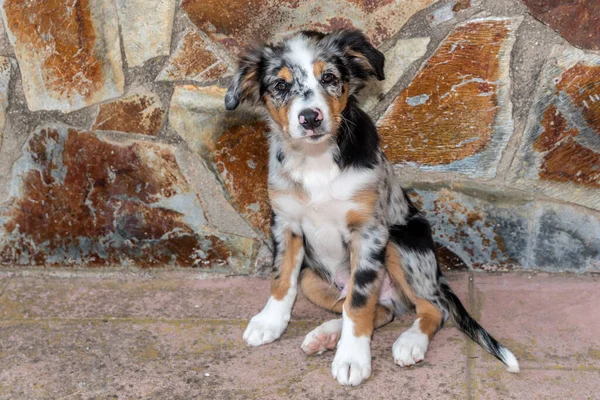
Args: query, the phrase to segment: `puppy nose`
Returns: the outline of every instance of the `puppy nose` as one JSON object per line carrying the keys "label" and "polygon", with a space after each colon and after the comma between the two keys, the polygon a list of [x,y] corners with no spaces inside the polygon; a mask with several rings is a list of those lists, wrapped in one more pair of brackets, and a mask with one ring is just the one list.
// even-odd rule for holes
{"label": "puppy nose", "polygon": [[323,115],[320,109],[316,108],[310,109],[305,109],[301,111],[298,117],[299,122],[305,129],[310,130],[314,130],[314,128],[319,127],[323,119]]}

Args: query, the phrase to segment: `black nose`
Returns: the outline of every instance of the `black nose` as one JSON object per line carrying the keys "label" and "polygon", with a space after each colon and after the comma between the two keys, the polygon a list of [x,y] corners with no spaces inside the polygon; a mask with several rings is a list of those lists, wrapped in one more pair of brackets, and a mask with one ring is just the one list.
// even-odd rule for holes
{"label": "black nose", "polygon": [[321,126],[322,117],[322,113],[317,109],[305,109],[300,112],[298,118],[299,122],[305,129],[312,130],[317,127]]}

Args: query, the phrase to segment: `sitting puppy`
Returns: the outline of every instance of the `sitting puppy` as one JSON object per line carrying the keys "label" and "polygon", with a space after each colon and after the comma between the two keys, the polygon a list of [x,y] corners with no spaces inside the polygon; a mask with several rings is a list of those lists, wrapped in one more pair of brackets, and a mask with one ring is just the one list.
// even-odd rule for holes
{"label": "sitting puppy", "polygon": [[372,46],[360,31],[343,30],[328,34],[311,31],[301,32],[275,45],[266,45],[250,50],[241,57],[239,69],[226,95],[226,109],[233,110],[242,102],[264,107],[270,126],[269,196],[273,211],[272,222],[274,265],[270,298],[262,311],[251,319],[243,337],[250,346],[260,346],[278,339],[288,324],[298,285],[312,302],[329,310],[342,314],[342,318],[326,322],[308,334],[301,347],[308,355],[338,348],[332,364],[332,374],[342,385],[358,385],[371,375],[370,341],[373,330],[390,322],[394,317],[409,309],[416,312],[415,324],[399,336],[391,349],[395,363],[405,368],[423,360],[430,341],[448,318],[452,318],[460,330],[505,364],[510,372],[519,372],[518,362],[512,353],[498,342],[469,315],[442,275],[437,263],[430,225],[408,197],[396,179],[391,166],[380,147],[376,127],[368,115],[360,109],[355,96],[369,78],[384,79],[384,55]]}

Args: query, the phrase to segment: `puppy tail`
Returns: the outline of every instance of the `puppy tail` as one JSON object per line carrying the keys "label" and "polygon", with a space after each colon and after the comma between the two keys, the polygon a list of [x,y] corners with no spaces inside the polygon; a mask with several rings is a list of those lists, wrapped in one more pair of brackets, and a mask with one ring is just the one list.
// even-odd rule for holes
{"label": "puppy tail", "polygon": [[441,290],[443,297],[452,317],[459,329],[475,342],[497,358],[507,366],[507,372],[519,373],[519,364],[513,353],[496,340],[482,327],[471,317],[456,295],[451,289],[447,283],[443,282],[441,285]]}

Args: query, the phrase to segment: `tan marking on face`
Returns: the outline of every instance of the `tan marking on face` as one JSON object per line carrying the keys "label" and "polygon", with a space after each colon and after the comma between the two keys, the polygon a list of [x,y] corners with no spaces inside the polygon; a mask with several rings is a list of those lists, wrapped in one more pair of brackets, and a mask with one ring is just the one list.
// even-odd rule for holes
{"label": "tan marking on face", "polygon": [[277,74],[277,77],[284,80],[288,82],[292,82],[293,78],[293,75],[290,69],[289,68],[284,66],[284,67],[281,68]]}
{"label": "tan marking on face", "polygon": [[354,229],[369,221],[373,216],[373,214],[378,195],[377,191],[370,189],[365,189],[358,192],[351,200],[356,206],[346,214],[346,223],[350,229]]}
{"label": "tan marking on face", "polygon": [[327,65],[324,61],[318,60],[313,63],[313,72],[315,77],[319,82]]}
{"label": "tan marking on face", "polygon": [[303,245],[302,240],[299,236],[295,236],[289,231],[284,234],[284,241],[285,251],[282,257],[281,265],[279,268],[279,276],[277,279],[274,274],[271,280],[271,295],[277,300],[282,300],[287,294],[291,286],[291,282],[292,276],[299,260],[297,260],[299,252],[301,251]]}
{"label": "tan marking on face", "polygon": [[428,335],[430,341],[437,331],[441,323],[443,318],[442,313],[438,308],[428,301],[423,299],[418,298],[416,304],[417,318],[420,318],[419,325],[421,332]]}
{"label": "tan marking on face", "polygon": [[291,102],[286,103],[283,107],[277,107],[271,100],[268,95],[265,95],[264,98],[267,110],[273,119],[280,127],[284,132],[288,132],[289,123],[288,118],[288,114]]}
{"label": "tan marking on face", "polygon": [[329,95],[331,94],[325,93],[324,96],[327,103],[330,115],[330,119],[332,122],[333,127],[332,131],[336,132],[341,122],[341,115],[343,111],[347,106],[349,91],[348,84],[344,83],[342,87],[342,93],[340,97]]}

